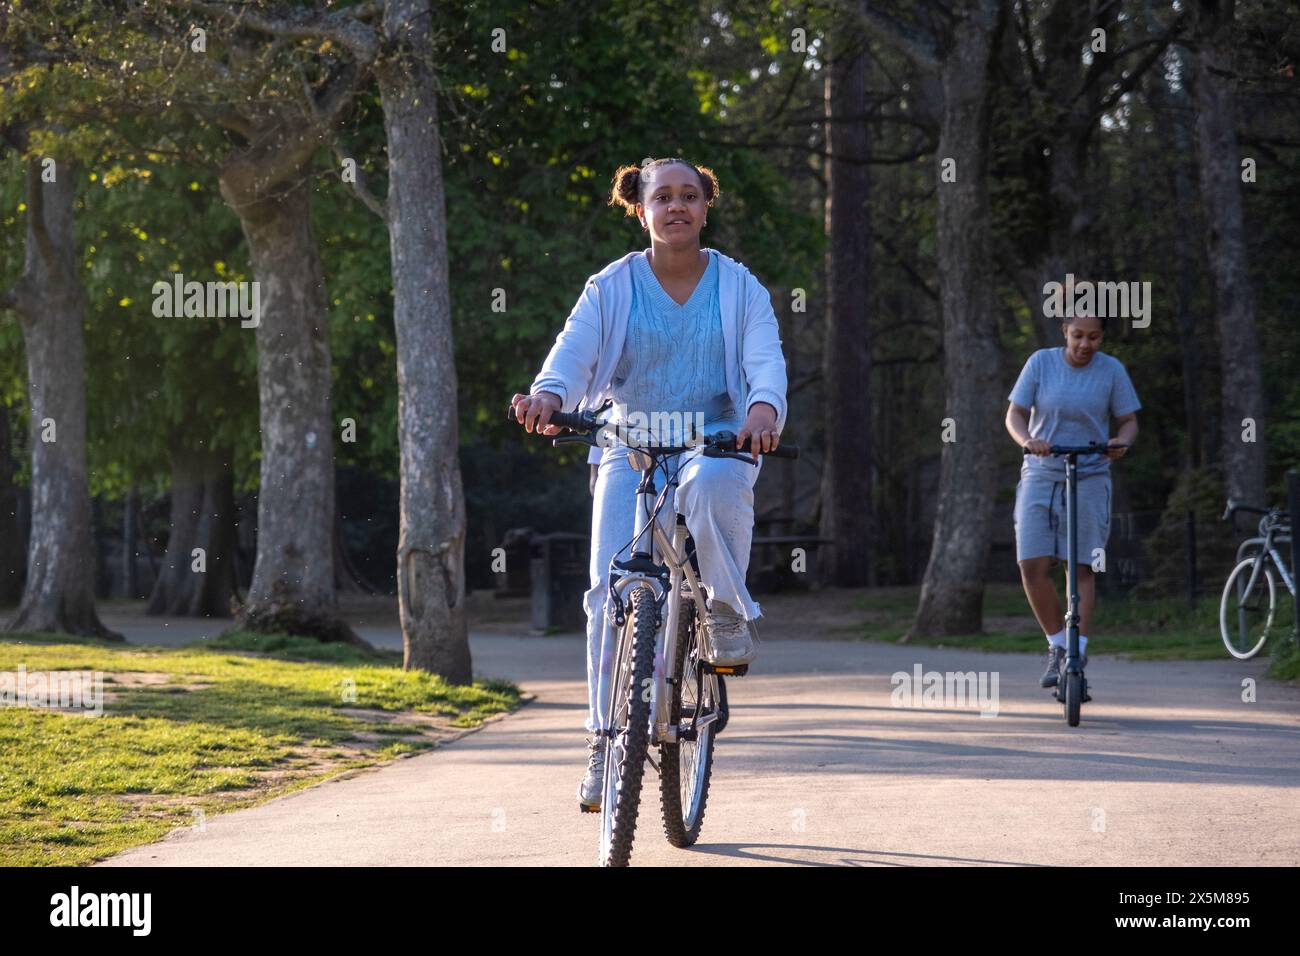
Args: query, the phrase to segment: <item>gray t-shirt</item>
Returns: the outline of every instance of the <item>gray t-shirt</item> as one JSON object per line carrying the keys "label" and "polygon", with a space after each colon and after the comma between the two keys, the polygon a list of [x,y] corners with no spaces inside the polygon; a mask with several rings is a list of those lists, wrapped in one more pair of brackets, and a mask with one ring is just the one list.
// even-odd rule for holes
{"label": "gray t-shirt", "polygon": [[[1062,347],[1039,349],[1030,356],[1008,398],[1010,402],[1030,410],[1029,437],[1065,445],[1085,445],[1093,441],[1104,443],[1110,438],[1110,419],[1138,411],[1141,405],[1123,362],[1107,354],[1096,351],[1087,366],[1077,368],[1069,364]],[[1064,479],[1065,459],[1056,456],[1025,455],[1022,476],[1039,476]],[[1078,477],[1108,473],[1110,461],[1103,455],[1085,455],[1078,458]]]}

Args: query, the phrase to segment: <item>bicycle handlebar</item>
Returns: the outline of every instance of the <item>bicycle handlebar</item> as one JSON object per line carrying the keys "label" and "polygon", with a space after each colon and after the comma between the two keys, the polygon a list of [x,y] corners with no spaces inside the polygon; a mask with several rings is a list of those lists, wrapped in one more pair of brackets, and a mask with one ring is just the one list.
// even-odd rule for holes
{"label": "bicycle handlebar", "polygon": [[[705,455],[711,457],[732,457],[753,464],[754,460],[737,448],[735,434],[729,431],[723,431],[709,436],[702,436],[695,444],[676,446],[642,445],[622,441],[629,447],[658,454],[666,454],[689,451],[703,446]],[[581,436],[560,436],[553,439],[554,445],[578,442],[593,445],[598,444],[590,435],[607,424],[590,412],[570,413],[557,411],[551,413],[548,424],[578,432]],[[780,444],[775,450],[759,454],[776,458],[797,459],[799,455],[798,445]]]}
{"label": "bicycle handlebar", "polygon": [[1227,521],[1235,518],[1235,513],[1239,511],[1255,513],[1267,517],[1276,515],[1280,522],[1289,522],[1290,518],[1289,512],[1284,509],[1276,508],[1271,509],[1243,504],[1229,498],[1227,502],[1227,506],[1220,520]]}

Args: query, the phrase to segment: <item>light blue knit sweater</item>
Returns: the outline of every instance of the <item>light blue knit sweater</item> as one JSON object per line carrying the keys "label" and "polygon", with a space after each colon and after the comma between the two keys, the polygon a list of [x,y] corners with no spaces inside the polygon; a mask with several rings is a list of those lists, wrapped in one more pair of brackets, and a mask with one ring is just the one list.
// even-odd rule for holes
{"label": "light blue knit sweater", "polygon": [[687,438],[669,426],[701,413],[710,433],[725,427],[739,428],[740,422],[727,393],[725,353],[718,288],[718,264],[713,256],[687,303],[680,305],[665,291],[644,254],[632,258],[633,294],[626,339],[611,382],[613,398],[630,413],[640,412],[653,421],[657,413],[671,413],[659,419],[655,432],[661,442],[680,442]]}

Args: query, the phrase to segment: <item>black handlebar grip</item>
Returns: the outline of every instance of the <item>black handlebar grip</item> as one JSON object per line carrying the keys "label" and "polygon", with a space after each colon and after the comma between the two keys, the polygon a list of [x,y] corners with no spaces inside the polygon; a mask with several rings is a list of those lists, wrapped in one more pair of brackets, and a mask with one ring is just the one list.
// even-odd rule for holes
{"label": "black handlebar grip", "polygon": [[568,428],[572,430],[585,432],[590,431],[590,423],[581,413],[568,413],[556,411],[550,415],[549,424],[554,426]]}
{"label": "black handlebar grip", "polygon": [[763,453],[763,457],[769,457],[791,459],[797,459],[799,455],[799,449],[797,445],[793,445],[781,444],[775,449],[769,452]]}

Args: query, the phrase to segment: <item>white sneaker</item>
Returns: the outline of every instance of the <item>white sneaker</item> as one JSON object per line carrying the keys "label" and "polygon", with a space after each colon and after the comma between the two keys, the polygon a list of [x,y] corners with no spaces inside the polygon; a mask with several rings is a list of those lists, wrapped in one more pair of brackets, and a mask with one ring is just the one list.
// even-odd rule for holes
{"label": "white sneaker", "polygon": [[758,654],[752,639],[750,623],[738,614],[726,603],[714,600],[706,616],[706,626],[712,653],[704,659],[716,666],[735,666],[752,662]]}
{"label": "white sneaker", "polygon": [[578,791],[580,812],[599,812],[602,803],[604,758],[607,738],[600,736],[587,737],[589,752],[589,764]]}

